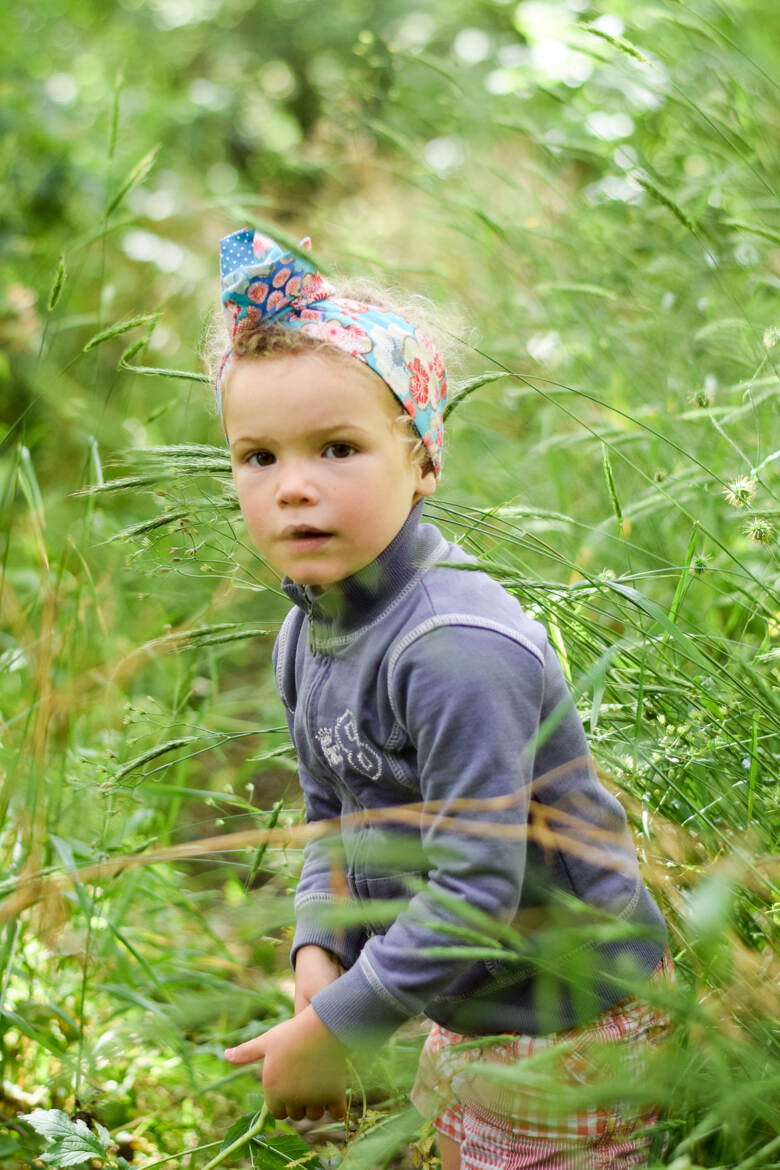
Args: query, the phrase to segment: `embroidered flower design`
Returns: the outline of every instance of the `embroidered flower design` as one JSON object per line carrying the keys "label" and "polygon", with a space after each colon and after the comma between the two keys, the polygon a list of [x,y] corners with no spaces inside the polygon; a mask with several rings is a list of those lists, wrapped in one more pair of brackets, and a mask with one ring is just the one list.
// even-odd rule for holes
{"label": "embroidered flower design", "polygon": [[335,302],[338,306],[345,314],[350,316],[362,314],[370,311],[370,306],[361,302],[353,300],[349,298],[339,298]]}
{"label": "embroidered flower design", "polygon": [[410,392],[415,401],[424,407],[428,403],[429,393],[429,375],[427,370],[423,365],[419,358],[414,358],[408,365],[410,373]]}
{"label": "embroidered flower design", "polygon": [[[306,323],[301,327],[301,331],[311,336],[317,337],[354,356],[368,352],[371,348],[371,342],[367,335],[355,325],[344,326],[340,322],[331,320],[324,320],[320,314],[310,311],[306,318]],[[300,313],[303,319],[305,310]]]}
{"label": "embroidered flower design", "polygon": [[327,295],[328,288],[320,275],[313,273],[304,273],[302,280],[302,295],[309,301],[319,299]]}
{"label": "embroidered flower design", "polygon": [[268,293],[268,287],[266,283],[260,280],[254,280],[250,282],[247,292],[247,297],[256,304],[261,304],[265,299]]}
{"label": "embroidered flower design", "polygon": [[266,303],[266,314],[270,315],[284,307],[289,303],[289,299],[280,291],[275,289],[270,294]]}

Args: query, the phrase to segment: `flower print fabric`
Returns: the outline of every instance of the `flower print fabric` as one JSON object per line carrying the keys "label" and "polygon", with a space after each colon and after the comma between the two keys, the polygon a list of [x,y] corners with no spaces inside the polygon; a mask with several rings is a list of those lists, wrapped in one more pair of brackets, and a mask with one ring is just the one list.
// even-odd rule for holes
{"label": "flower print fabric", "polygon": [[252,229],[244,229],[221,239],[220,256],[223,313],[230,341],[224,353],[216,383],[217,400],[222,414],[222,385],[238,353],[242,337],[272,321],[327,342],[368,365],[385,382],[412,419],[430,457],[437,477],[440,473],[443,436],[443,410],[447,395],[447,377],[443,359],[424,332],[400,315],[348,298],[339,298],[305,253],[312,248],[308,236],[293,250]]}

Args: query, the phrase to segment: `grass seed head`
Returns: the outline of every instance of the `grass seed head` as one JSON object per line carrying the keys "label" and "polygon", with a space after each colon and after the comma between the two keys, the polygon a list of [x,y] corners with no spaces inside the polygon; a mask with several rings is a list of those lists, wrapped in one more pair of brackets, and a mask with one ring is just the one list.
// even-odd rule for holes
{"label": "grass seed head", "polygon": [[775,539],[775,527],[771,520],[764,517],[756,516],[748,519],[743,530],[750,540],[757,544],[769,544]]}
{"label": "grass seed head", "polygon": [[757,487],[756,482],[752,477],[741,475],[728,483],[722,492],[730,506],[737,508],[744,508],[749,506],[754,496]]}

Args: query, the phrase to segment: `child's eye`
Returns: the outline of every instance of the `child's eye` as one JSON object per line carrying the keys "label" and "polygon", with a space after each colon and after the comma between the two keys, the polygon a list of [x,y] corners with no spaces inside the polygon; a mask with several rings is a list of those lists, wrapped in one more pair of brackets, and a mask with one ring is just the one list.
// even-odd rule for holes
{"label": "child's eye", "polygon": [[275,462],[275,458],[273,454],[266,450],[252,451],[247,457],[246,461],[250,466],[265,467],[269,466]]}
{"label": "child's eye", "polygon": [[344,459],[355,453],[355,448],[350,444],[343,442],[336,442],[328,444],[323,452],[324,456],[328,458],[339,459]]}

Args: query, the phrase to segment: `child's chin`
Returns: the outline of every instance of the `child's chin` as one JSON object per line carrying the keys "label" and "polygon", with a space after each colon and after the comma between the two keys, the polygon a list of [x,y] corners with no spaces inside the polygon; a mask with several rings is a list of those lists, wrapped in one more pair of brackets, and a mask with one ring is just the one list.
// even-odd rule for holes
{"label": "child's chin", "polygon": [[304,570],[298,570],[294,569],[287,571],[287,576],[298,585],[314,588],[326,588],[335,584],[344,578],[340,575],[329,573],[325,570],[317,571],[316,569]]}
{"label": "child's chin", "polygon": [[306,569],[294,567],[286,571],[286,575],[298,585],[314,588],[325,589],[336,585],[357,573],[366,565],[361,562],[354,566],[342,566],[342,571],[336,568],[327,570],[324,566],[320,569],[313,567]]}

